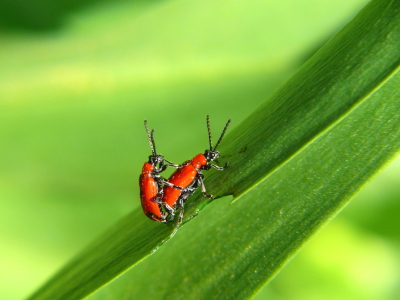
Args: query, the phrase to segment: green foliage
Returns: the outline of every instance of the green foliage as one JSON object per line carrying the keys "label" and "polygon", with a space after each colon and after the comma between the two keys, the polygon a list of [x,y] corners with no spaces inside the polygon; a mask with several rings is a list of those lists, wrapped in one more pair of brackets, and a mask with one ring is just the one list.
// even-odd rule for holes
{"label": "green foliage", "polygon": [[315,55],[265,103],[227,135],[219,150],[223,155],[219,165],[229,160],[230,168],[223,172],[211,172],[207,177],[207,187],[215,196],[234,195],[235,204],[227,206],[227,199],[218,199],[210,204],[198,194],[187,202],[186,221],[199,210],[207,207],[206,212],[186,224],[172,241],[163,245],[175,232],[174,224],[165,225],[148,222],[139,208],[118,223],[73,260],[31,299],[78,299],[91,293],[128,268],[163,246],[149,261],[138,265],[123,276],[97,292],[89,299],[126,298],[160,298],[164,296],[174,298],[229,299],[250,297],[269,281],[298,250],[303,243],[342,208],[364,183],[387,163],[399,151],[400,117],[399,67],[400,31],[400,4],[395,1],[376,0],[372,2]]}

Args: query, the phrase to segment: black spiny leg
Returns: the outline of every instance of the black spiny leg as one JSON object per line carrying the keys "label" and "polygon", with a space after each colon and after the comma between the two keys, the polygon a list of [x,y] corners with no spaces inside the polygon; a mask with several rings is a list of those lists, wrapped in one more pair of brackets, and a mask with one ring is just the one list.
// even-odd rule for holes
{"label": "black spiny leg", "polygon": [[178,186],[176,186],[164,179],[161,181],[166,185],[173,188],[183,191],[185,191],[185,188]]}
{"label": "black spiny leg", "polygon": [[168,164],[164,165],[161,163],[157,171],[157,173],[160,173],[166,170],[167,167],[180,168],[181,168],[189,164],[191,162],[189,161],[185,161],[183,164],[179,165],[173,164],[173,163],[169,161],[164,159],[164,160],[168,162]]}
{"label": "black spiny leg", "polygon": [[168,216],[172,216],[172,218],[173,218],[175,214],[175,210],[166,203],[161,201],[163,193],[159,193],[157,197],[153,201],[159,205],[163,215],[163,218],[167,219]]}
{"label": "black spiny leg", "polygon": [[228,166],[228,162],[226,162],[224,166],[225,167],[221,167],[213,164],[208,164],[209,166],[221,171],[227,168]]}
{"label": "black spiny leg", "polygon": [[181,224],[183,220],[184,211],[184,207],[183,198],[180,198],[178,199],[177,208],[181,209],[180,210],[179,216],[178,219],[177,226],[178,228]]}
{"label": "black spiny leg", "polygon": [[202,192],[204,196],[210,199],[213,199],[213,195],[207,194],[203,179],[203,174],[198,173],[197,178],[197,180],[201,187]]}

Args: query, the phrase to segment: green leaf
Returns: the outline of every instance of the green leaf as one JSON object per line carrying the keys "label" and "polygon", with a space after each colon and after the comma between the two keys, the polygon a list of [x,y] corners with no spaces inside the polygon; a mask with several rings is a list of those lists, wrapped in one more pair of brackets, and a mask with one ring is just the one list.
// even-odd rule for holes
{"label": "green leaf", "polygon": [[[222,155],[220,165],[229,160],[230,168],[223,172],[210,172],[206,182],[208,190],[219,196],[233,194],[237,202],[227,207],[227,200],[217,200],[178,233],[176,237],[146,261],[93,295],[92,300],[112,295],[114,299],[129,298],[172,298],[223,299],[246,298],[256,293],[259,288],[274,276],[312,234],[339,211],[367,180],[386,164],[399,151],[400,117],[399,67],[400,57],[400,4],[396,1],[374,0],[327,44],[290,80],[263,105],[227,135],[220,148]],[[174,224],[165,225],[150,222],[137,210],[125,218],[63,269],[30,299],[79,299],[91,293],[156,250],[175,233]],[[187,202],[186,220],[209,203],[198,194]],[[146,268],[152,272],[143,273]]]}

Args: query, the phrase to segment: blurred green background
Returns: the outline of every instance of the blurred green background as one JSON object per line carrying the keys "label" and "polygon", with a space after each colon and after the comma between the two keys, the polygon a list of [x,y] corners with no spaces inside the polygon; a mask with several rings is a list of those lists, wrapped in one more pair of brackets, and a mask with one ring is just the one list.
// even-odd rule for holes
{"label": "blurred green background", "polygon": [[[367,0],[199,1],[106,1],[0,0],[0,299],[21,299],[29,295],[75,254],[117,220],[138,206],[138,174],[150,151],[142,120],[148,119],[150,127],[156,129],[155,136],[158,150],[173,162],[180,163],[208,147],[204,115],[210,114],[213,128],[218,132],[229,117],[233,119],[232,127],[237,125],[262,102],[328,39],[366,4]],[[305,246],[273,281],[257,295],[256,299],[396,299],[400,293],[400,177],[400,159],[397,159],[359,194],[342,213]]]}

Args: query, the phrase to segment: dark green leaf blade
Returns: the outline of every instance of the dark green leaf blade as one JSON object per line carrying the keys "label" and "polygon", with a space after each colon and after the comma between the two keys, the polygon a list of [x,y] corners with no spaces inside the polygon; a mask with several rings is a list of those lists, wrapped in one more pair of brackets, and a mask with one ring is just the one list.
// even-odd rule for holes
{"label": "dark green leaf blade", "polygon": [[[245,299],[254,294],[277,273],[282,266],[298,251],[300,246],[328,220],[334,216],[362,186],[370,178],[397,153],[400,147],[400,92],[392,93],[400,83],[400,77],[398,73],[394,78],[356,109],[344,120],[327,132],[299,154],[258,185],[243,196],[241,200],[227,206],[228,201],[217,201],[194,221],[187,224],[180,234],[147,260],[91,296],[90,300],[111,299],[157,299],[161,298],[174,299]],[[377,116],[373,121],[369,116]],[[383,106],[381,100],[386,100]]]}
{"label": "dark green leaf blade", "polygon": [[[162,224],[154,222],[149,222],[141,210],[136,210],[124,218],[80,254],[73,260],[45,285],[32,296],[32,299],[79,299],[91,293],[97,288],[113,278],[132,265],[143,259],[159,248],[169,237],[176,230],[171,226],[166,226]],[[143,228],[145,230],[137,230]]]}
{"label": "dark green leaf blade", "polygon": [[[224,173],[221,181],[230,185],[228,191],[237,197],[261,178],[280,166],[327,129],[341,120],[352,109],[363,101],[397,71],[400,61],[399,3],[395,1],[374,1],[362,10],[355,19],[346,26],[310,60],[304,65],[298,73],[294,76],[263,105],[244,122],[233,134],[233,138],[223,144],[221,148],[221,153],[227,153],[224,158],[236,154],[230,170]],[[248,150],[242,155],[237,155],[242,149]]]}

